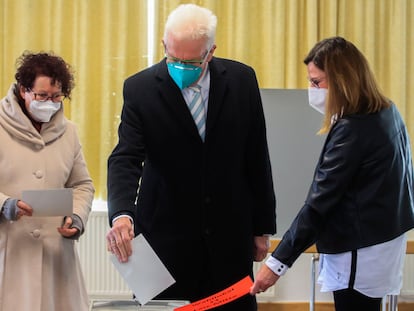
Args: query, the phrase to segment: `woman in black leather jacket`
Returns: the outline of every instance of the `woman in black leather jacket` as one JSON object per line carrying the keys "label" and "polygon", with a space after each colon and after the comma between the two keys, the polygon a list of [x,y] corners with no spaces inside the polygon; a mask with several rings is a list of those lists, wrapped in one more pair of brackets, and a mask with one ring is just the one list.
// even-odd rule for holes
{"label": "woman in black leather jacket", "polygon": [[315,243],[321,255],[321,261],[319,281],[323,291],[333,291],[336,310],[380,310],[381,298],[387,294],[397,295],[402,287],[402,272],[406,246],[406,232],[414,227],[414,184],[410,142],[405,125],[395,105],[380,92],[365,57],[352,43],[340,37],[334,37],[323,40],[316,44],[305,59],[310,83],[309,100],[310,105],[325,115],[320,133],[328,133],[318,162],[306,201],[276,249],[260,270],[251,289],[251,294],[262,292],[275,283],[308,247]]}

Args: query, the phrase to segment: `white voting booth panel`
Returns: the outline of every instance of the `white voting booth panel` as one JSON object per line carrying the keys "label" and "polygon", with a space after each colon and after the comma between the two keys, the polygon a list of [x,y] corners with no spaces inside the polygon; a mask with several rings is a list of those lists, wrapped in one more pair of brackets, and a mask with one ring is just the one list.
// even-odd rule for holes
{"label": "white voting booth panel", "polygon": [[313,177],[314,170],[326,136],[316,134],[322,125],[323,115],[308,105],[307,90],[303,89],[260,89],[262,98],[267,130],[267,136],[277,203],[277,230],[276,237],[282,237],[298,212],[303,205]]}

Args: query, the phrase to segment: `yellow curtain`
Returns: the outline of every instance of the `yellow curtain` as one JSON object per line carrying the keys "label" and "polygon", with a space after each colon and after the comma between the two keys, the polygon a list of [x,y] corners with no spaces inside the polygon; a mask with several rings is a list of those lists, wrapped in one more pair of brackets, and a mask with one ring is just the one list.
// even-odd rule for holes
{"label": "yellow curtain", "polygon": [[147,43],[147,0],[0,0],[0,33],[2,37],[0,44],[0,91],[5,95],[14,78],[16,58],[25,50],[37,51],[54,51],[72,65],[75,71],[75,85],[71,100],[64,103],[65,115],[77,124],[81,141],[89,169],[97,189],[96,198],[106,199],[106,175],[107,157],[117,141],[117,130],[122,103],[122,90],[123,80],[128,76],[148,66]]}
{"label": "yellow curtain", "polygon": [[[126,77],[148,66],[148,61],[158,62],[165,55],[161,44],[164,23],[168,15],[178,4],[191,2],[212,9],[218,19],[216,56],[234,59],[250,65],[256,70],[260,88],[307,88],[306,68],[303,64],[303,59],[311,47],[318,41],[326,37],[340,35],[351,41],[365,54],[385,94],[396,103],[406,121],[412,139],[414,139],[414,53],[413,49],[414,35],[414,0],[215,0],[195,1],[161,0],[0,0],[0,33],[2,37],[0,44],[0,91],[5,94],[10,84],[14,81],[15,59],[25,50],[52,50],[72,64],[75,70],[76,85],[71,101],[65,104],[65,114],[77,124],[89,168],[97,189],[96,199],[106,199],[106,160],[117,140],[117,129],[122,103],[122,83]],[[154,38],[148,38],[148,32],[154,29]],[[154,52],[148,56],[149,48]],[[154,10],[147,10],[153,6]]]}

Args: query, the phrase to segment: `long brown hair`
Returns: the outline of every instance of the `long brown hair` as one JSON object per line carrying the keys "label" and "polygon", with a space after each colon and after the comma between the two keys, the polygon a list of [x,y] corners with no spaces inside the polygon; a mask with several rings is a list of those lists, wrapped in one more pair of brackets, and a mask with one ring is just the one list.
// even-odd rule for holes
{"label": "long brown hair", "polygon": [[390,107],[390,102],[381,92],[377,84],[374,76],[364,55],[350,42],[341,37],[331,37],[318,42],[304,59],[304,62],[307,66],[311,61],[320,69],[325,72],[328,86],[328,91],[324,121],[320,133],[326,133],[329,129],[331,125],[331,121],[333,117],[339,118],[346,115],[355,114],[364,114],[375,113],[386,107]]}

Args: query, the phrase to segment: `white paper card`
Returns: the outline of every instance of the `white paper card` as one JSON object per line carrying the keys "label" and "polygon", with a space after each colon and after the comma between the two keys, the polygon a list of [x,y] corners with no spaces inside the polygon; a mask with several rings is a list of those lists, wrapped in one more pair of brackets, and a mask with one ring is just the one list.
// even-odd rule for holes
{"label": "white paper card", "polygon": [[145,304],[168,287],[175,283],[174,279],[156,254],[142,234],[141,234],[132,240],[132,254],[126,263],[120,263],[114,254],[111,254],[111,260],[115,267],[124,279],[141,305]]}
{"label": "white paper card", "polygon": [[33,216],[71,216],[73,212],[73,192],[71,188],[65,188],[61,189],[33,190],[26,190],[22,191],[22,201],[30,205],[33,209]]}

